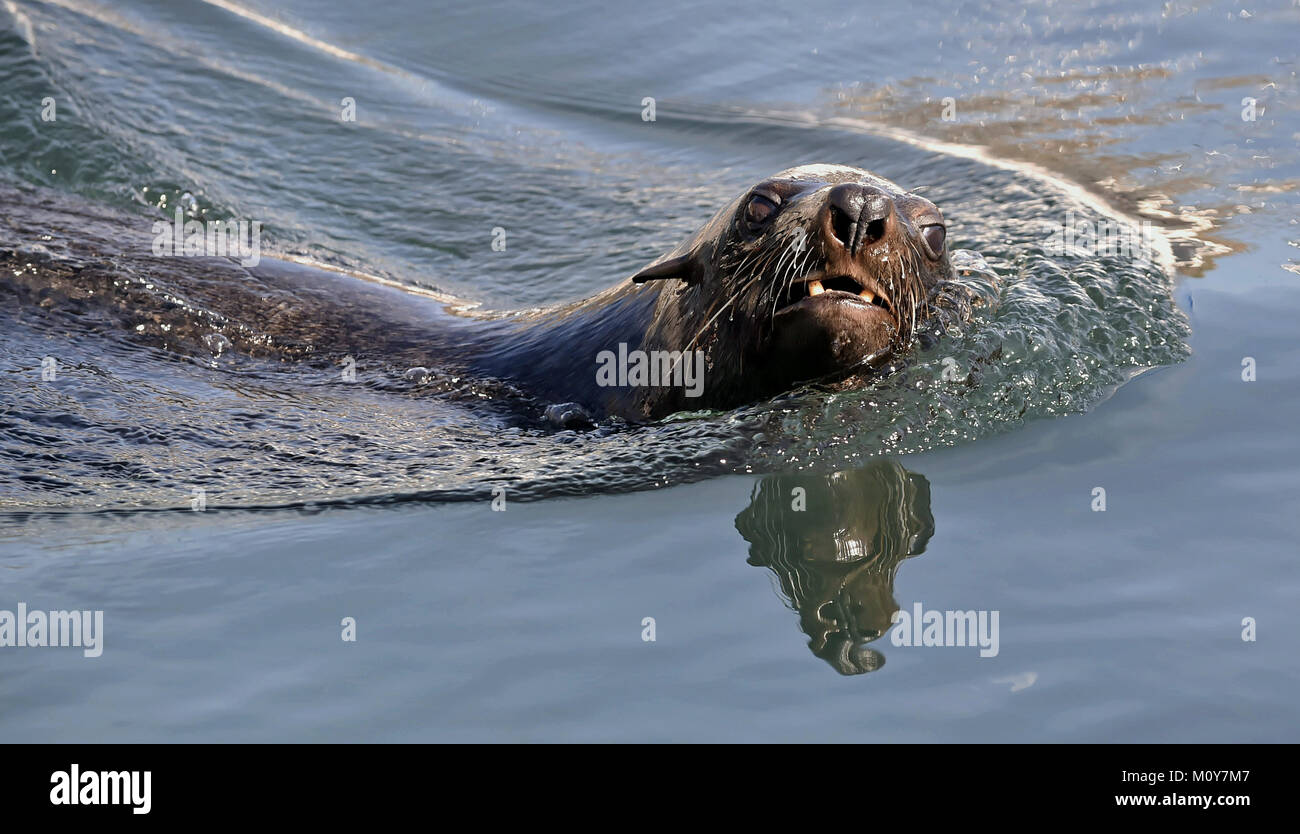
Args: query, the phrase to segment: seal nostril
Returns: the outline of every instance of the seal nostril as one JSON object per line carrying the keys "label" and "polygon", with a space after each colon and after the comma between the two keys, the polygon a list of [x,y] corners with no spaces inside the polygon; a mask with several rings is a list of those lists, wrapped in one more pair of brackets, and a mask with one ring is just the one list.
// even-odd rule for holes
{"label": "seal nostril", "polygon": [[881,218],[869,221],[866,225],[863,233],[862,244],[870,244],[879,240],[884,237],[886,230],[886,218]]}
{"label": "seal nostril", "polygon": [[846,183],[833,187],[828,196],[831,231],[834,237],[854,256],[862,246],[874,243],[885,236],[892,211],[892,203],[888,196],[876,189],[860,183]]}
{"label": "seal nostril", "polygon": [[851,246],[858,222],[837,206],[831,205],[831,225],[833,234],[846,249]]}

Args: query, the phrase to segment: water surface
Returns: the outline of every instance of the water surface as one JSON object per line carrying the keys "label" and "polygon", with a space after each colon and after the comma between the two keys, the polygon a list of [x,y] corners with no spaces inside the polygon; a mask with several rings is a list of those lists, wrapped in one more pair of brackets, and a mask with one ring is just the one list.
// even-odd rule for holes
{"label": "water surface", "polygon": [[[144,349],[131,335],[16,302],[1,311],[0,605],[105,610],[105,654],[92,660],[71,649],[4,649],[0,736],[8,740],[1295,740],[1297,670],[1285,638],[1296,632],[1297,382],[1295,7],[1046,4],[1021,13],[993,4],[943,3],[931,14],[814,3],[797,11],[689,3],[613,17],[597,5],[349,8],[347,4],[8,2],[0,12],[0,177],[149,221],[179,204],[196,217],[260,217],[273,249],[513,310],[578,298],[611,284],[673,245],[752,180],[805,161],[857,163],[925,192],[949,217],[954,245],[981,251],[1007,282],[1001,303],[964,336],[922,353],[891,384],[834,398],[818,394],[636,431],[510,433],[468,404],[410,385],[395,367],[344,388],[310,371],[246,365],[230,354],[187,361]],[[1041,252],[1042,226],[1065,215],[1159,220],[1171,240],[1168,257],[1051,258]],[[1000,650],[893,646],[886,630],[894,609],[998,610]],[[40,380],[43,356],[59,358],[59,381]],[[491,510],[491,487],[508,484],[506,512]],[[188,511],[193,486],[206,489],[207,512]],[[341,618],[357,619],[358,641],[340,641]],[[356,101],[356,123],[339,119],[342,98]],[[969,373],[944,385],[944,358]],[[43,97],[57,101],[57,121],[41,120]],[[1258,623],[1258,641],[1241,640],[1244,617]],[[491,249],[495,227],[509,232],[506,252]],[[656,121],[642,121],[643,97],[656,98]],[[1257,380],[1242,381],[1242,358],[1255,359]],[[787,499],[798,487],[810,502],[802,514]],[[656,620],[656,641],[642,641],[643,618]]]}

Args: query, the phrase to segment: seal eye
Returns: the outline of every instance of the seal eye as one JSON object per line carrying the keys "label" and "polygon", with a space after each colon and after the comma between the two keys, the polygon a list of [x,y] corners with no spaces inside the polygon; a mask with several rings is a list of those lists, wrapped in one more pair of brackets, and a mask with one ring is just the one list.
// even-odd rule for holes
{"label": "seal eye", "polygon": [[946,230],[944,226],[940,225],[930,225],[923,228],[922,235],[926,245],[933,257],[938,258],[943,254],[946,237]]}
{"label": "seal eye", "polygon": [[773,200],[760,194],[756,194],[751,197],[745,211],[745,219],[752,226],[759,226],[765,223],[773,217],[777,211],[779,205]]}

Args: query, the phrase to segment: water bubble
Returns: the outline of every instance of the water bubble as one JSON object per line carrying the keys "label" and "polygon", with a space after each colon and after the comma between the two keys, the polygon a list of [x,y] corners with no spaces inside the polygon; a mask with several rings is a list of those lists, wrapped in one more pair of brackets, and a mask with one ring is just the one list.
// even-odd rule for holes
{"label": "water bubble", "polygon": [[224,335],[215,331],[204,336],[202,340],[204,344],[215,357],[219,356],[227,350],[231,348],[232,344],[230,340]]}
{"label": "water bubble", "polygon": [[950,250],[949,256],[950,262],[955,270],[960,273],[972,272],[997,277],[997,273],[988,263],[984,256],[978,251],[963,249]]}
{"label": "water bubble", "polygon": [[550,404],[544,411],[544,418],[557,428],[566,429],[583,429],[593,427],[594,421],[583,407],[575,402]]}
{"label": "water bubble", "polygon": [[417,386],[426,384],[430,381],[432,374],[428,368],[420,366],[409,368],[404,374],[404,378],[409,382]]}

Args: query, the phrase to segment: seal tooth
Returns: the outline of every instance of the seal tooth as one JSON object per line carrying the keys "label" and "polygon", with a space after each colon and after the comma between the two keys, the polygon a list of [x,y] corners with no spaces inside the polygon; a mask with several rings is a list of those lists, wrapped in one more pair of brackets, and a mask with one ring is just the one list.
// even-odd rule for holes
{"label": "seal tooth", "polygon": [[825,291],[823,286],[820,280],[814,280],[808,282],[807,286],[809,295],[814,296],[821,294]]}
{"label": "seal tooth", "polygon": [[860,297],[861,297],[869,302],[873,302],[875,298],[874,294],[869,290],[864,290],[860,293]]}

